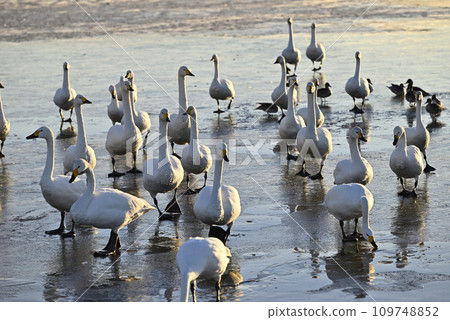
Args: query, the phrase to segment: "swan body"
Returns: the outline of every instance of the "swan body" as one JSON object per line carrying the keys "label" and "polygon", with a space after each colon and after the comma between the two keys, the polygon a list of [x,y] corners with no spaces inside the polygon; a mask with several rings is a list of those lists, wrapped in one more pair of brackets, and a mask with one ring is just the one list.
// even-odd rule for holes
{"label": "swan body", "polygon": [[64,62],[63,67],[63,83],[61,88],[57,89],[54,96],[53,100],[56,105],[60,108],[59,110],[60,116],[62,121],[65,121],[63,115],[61,110],[71,111],[70,118],[66,121],[71,122],[72,115],[74,106],[74,100],[76,96],[76,92],[70,85],[69,70],[71,66],[68,62]]}
{"label": "swan body", "polygon": [[[317,128],[315,124],[316,122],[316,114],[314,105],[315,85],[310,81],[307,86],[308,100],[308,120],[307,125],[299,130],[296,137],[297,148],[300,153],[299,157],[301,161],[301,171],[296,174],[304,177],[308,176],[312,179],[321,179],[324,177],[321,174],[325,160],[328,155],[332,150],[332,137],[329,131],[325,128],[321,127]],[[320,171],[315,175],[311,176],[305,169],[305,158],[308,153],[314,158],[321,158]]]}
{"label": "swan body", "polygon": [[[369,97],[370,91],[368,80],[360,76],[361,60],[361,56],[360,52],[356,52],[355,56],[356,60],[356,64],[355,73],[353,77],[349,78],[347,82],[345,87],[345,91],[352,97],[354,103],[354,107],[351,111],[358,113],[363,113],[362,108],[364,105],[365,98]],[[355,102],[355,98],[362,99],[362,104],[361,109],[357,108]]]}
{"label": "swan body", "polygon": [[207,174],[212,164],[212,160],[211,153],[209,147],[200,144],[198,136],[198,132],[197,111],[195,107],[189,106],[187,110],[187,114],[192,118],[191,125],[190,143],[184,147],[181,158],[180,160],[184,170],[189,178],[189,174],[199,174],[204,173],[205,175],[203,188],[206,184],[207,178]]}
{"label": "swan body", "polygon": [[107,108],[107,113],[112,122],[114,126],[116,122],[120,124],[123,117],[123,107],[119,107],[119,102],[117,96],[117,92],[115,86],[111,85],[109,87],[109,91],[111,95],[111,99],[110,103]]}
{"label": "swan body", "polygon": [[178,269],[181,275],[180,302],[187,302],[189,299],[189,289],[191,289],[193,301],[196,302],[195,287],[196,280],[200,278],[207,279],[211,279],[215,281],[216,292],[217,296],[216,301],[220,301],[220,283],[221,277],[225,271],[231,256],[229,249],[218,239],[213,237],[204,238],[196,237],[188,240],[181,245],[176,256],[176,261]]}
{"label": "swan body", "polygon": [[[3,106],[1,96],[0,94],[0,138],[1,142],[0,151],[0,158],[2,158],[5,156],[2,152],[4,144],[4,142],[6,139],[10,131],[10,121],[6,119],[6,117],[3,110]],[[0,82],[0,89],[4,88],[2,84]]]}
{"label": "swan body", "polygon": [[288,107],[287,111],[286,116],[281,119],[279,129],[279,134],[282,139],[295,139],[298,131],[305,126],[305,121],[301,116],[296,114],[294,100],[294,92],[296,92],[296,86],[298,86],[297,82],[296,77],[292,77],[289,79],[288,98]]}
{"label": "swan body", "polygon": [[96,158],[94,150],[87,144],[81,105],[84,104],[91,104],[91,101],[87,100],[84,96],[78,94],[74,100],[74,103],[77,120],[78,129],[77,144],[71,146],[66,150],[63,162],[64,174],[66,174],[72,170],[74,161],[81,158],[86,160],[92,168],[95,168],[96,162]]}
{"label": "swan body", "polygon": [[405,96],[406,92],[406,89],[403,83],[399,84],[399,85],[391,83],[391,85],[386,88],[389,88],[391,92],[395,94],[397,96],[401,97]]}
{"label": "swan body", "polygon": [[416,94],[416,99],[417,103],[416,110],[416,126],[411,128],[404,128],[406,136],[407,145],[414,145],[419,148],[423,155],[424,155],[424,159],[426,163],[426,167],[424,168],[424,172],[428,173],[436,169],[428,164],[426,152],[430,139],[430,135],[428,131],[425,127],[422,120],[422,101],[423,99],[422,94],[419,90]]}
{"label": "swan body", "polygon": [[107,246],[102,250],[95,253],[96,256],[103,256],[115,254],[120,247],[120,241],[118,235],[120,229],[154,208],[147,201],[116,189],[106,188],[96,190],[96,185],[94,172],[91,166],[83,159],[79,159],[74,161],[72,176],[69,182],[71,182],[80,174],[86,174],[86,189],[83,195],[72,205],[70,210],[73,221],[78,224],[92,226],[103,229],[111,229],[111,235]]}
{"label": "swan body", "polygon": [[189,116],[186,112],[188,106],[188,102],[186,88],[186,76],[195,76],[187,67],[181,66],[178,71],[178,114],[174,114],[170,116],[170,121],[168,125],[168,132],[169,140],[171,144],[173,153],[175,154],[174,149],[174,144],[183,145],[189,143],[190,139],[191,125]]}
{"label": "swan body", "polygon": [[358,146],[359,139],[361,141],[367,142],[366,138],[363,135],[361,128],[356,126],[349,130],[348,141],[350,149],[351,159],[346,159],[341,161],[337,164],[333,174],[335,180],[334,183],[338,185],[348,183],[358,183],[366,186],[373,178],[373,171],[372,167],[367,160],[362,157]]}
{"label": "swan body", "polygon": [[219,58],[215,53],[210,60],[214,62],[215,71],[213,79],[209,89],[209,93],[211,97],[217,101],[217,105],[218,109],[213,113],[220,113],[225,112],[220,109],[220,104],[219,100],[226,100],[230,99],[227,109],[230,109],[235,96],[235,92],[233,84],[230,80],[226,79],[219,79]]}
{"label": "swan body", "polygon": [[[322,67],[323,61],[325,60],[326,56],[325,48],[322,44],[317,42],[316,37],[316,28],[315,23],[312,23],[311,28],[311,41],[309,46],[307,47],[306,52],[306,56],[312,61],[313,67],[313,71],[317,71],[321,69]],[[320,62],[320,66],[317,68],[315,68],[315,62]]]}
{"label": "swan body", "polygon": [[[151,195],[158,210],[160,218],[164,215],[160,209],[156,197],[160,193],[166,193],[170,191],[175,190],[174,196],[172,200],[168,205],[165,211],[170,212],[181,213],[176,200],[176,192],[184,177],[184,171],[181,163],[179,159],[168,152],[168,141],[167,132],[168,122],[170,122],[170,117],[167,109],[162,109],[159,115],[159,157],[157,158],[147,160],[144,164],[143,186]],[[169,218],[168,214],[162,218]]]}
{"label": "swan body", "polygon": [[294,65],[294,74],[296,71],[297,66],[301,59],[301,54],[300,50],[295,47],[294,42],[293,22],[292,18],[288,18],[287,23],[288,23],[289,31],[289,37],[288,46],[282,51],[282,55],[285,59],[286,63],[288,63]]}
{"label": "swan body", "polygon": [[[339,220],[343,236],[343,241],[354,240],[362,237],[371,243],[375,249],[378,247],[375,241],[375,238],[369,224],[369,213],[373,206],[374,202],[372,193],[363,185],[356,183],[349,184],[343,184],[335,186],[328,191],[323,204],[333,216]],[[345,234],[343,227],[344,220],[355,220],[355,232],[350,236]],[[362,228],[363,233],[360,235],[357,231],[357,223],[359,218],[363,218]]]}
{"label": "swan body", "polygon": [[[402,186],[403,190],[398,194],[407,196],[411,195],[415,197],[416,195],[415,190],[418,183],[420,174],[423,172],[424,167],[419,147],[412,145],[407,146],[407,139],[404,128],[401,126],[394,127],[394,140],[393,144],[396,146],[391,155],[390,160],[390,168],[397,176]],[[415,178],[415,185],[412,192],[406,191],[404,184],[404,180],[410,178]]]}
{"label": "swan body", "polygon": [[47,157],[45,167],[40,181],[40,185],[43,197],[49,205],[61,212],[61,219],[59,228],[52,230],[46,231],[47,234],[62,234],[64,231],[64,221],[65,213],[70,211],[72,204],[82,196],[86,188],[85,182],[77,179],[71,184],[69,184],[69,177],[62,175],[53,176],[54,166],[54,155],[55,151],[54,142],[54,136],[52,130],[48,127],[45,126],[38,129],[32,134],[26,137],[26,139],[31,139],[42,138],[46,140],[47,146]]}
{"label": "swan body", "polygon": [[123,118],[124,124],[122,125],[117,124],[112,126],[109,130],[106,139],[105,146],[112,159],[113,172],[107,176],[112,177],[124,175],[124,173],[117,172],[115,166],[115,156],[120,155],[124,155],[130,152],[133,154],[133,168],[127,172],[134,173],[139,173],[140,171],[136,169],[136,156],[137,152],[142,145],[142,136],[140,130],[136,126],[134,122],[134,116],[132,112],[130,92],[132,88],[129,81],[122,77],[120,81],[120,90],[122,91],[123,101],[123,111],[124,113]]}
{"label": "swan body", "polygon": [[[314,83],[316,87],[316,89],[313,98],[316,117],[316,127],[321,127],[324,121],[324,115],[320,109],[317,103],[317,98],[318,90],[319,83],[317,79],[314,79]],[[308,113],[308,107],[304,108],[300,108],[297,112],[297,115],[299,115],[304,119],[305,125],[307,125]]]}
{"label": "swan body", "polygon": [[194,214],[200,221],[211,226],[210,231],[210,235],[212,230],[212,225],[227,225],[226,236],[223,243],[226,243],[230,233],[231,228],[234,222],[239,216],[241,212],[240,196],[238,192],[234,187],[222,184],[223,163],[225,159],[228,163],[227,146],[225,143],[219,143],[217,147],[217,151],[215,163],[214,181],[212,186],[206,186],[199,193],[194,205]]}

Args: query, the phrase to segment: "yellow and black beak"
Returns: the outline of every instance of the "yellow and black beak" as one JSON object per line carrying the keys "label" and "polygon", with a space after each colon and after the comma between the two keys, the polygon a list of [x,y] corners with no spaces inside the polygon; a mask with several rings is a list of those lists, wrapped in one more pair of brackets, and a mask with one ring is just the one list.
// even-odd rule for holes
{"label": "yellow and black beak", "polygon": [[130,91],[134,91],[134,90],[131,86],[130,84],[126,84],[127,90]]}
{"label": "yellow and black beak", "polygon": [[377,245],[373,236],[368,236],[369,242],[373,245],[374,249],[378,249],[378,245]]}
{"label": "yellow and black beak", "polygon": [[0,82],[0,88],[4,88],[4,87]]}
{"label": "yellow and black beak", "polygon": [[196,76],[188,69],[186,69],[186,75],[191,76]]}
{"label": "yellow and black beak", "polygon": [[92,102],[87,99],[88,98],[82,97],[81,99],[84,105],[85,104],[92,104]]}
{"label": "yellow and black beak", "polygon": [[367,142],[367,140],[362,134],[358,132],[358,138],[362,141]]}
{"label": "yellow and black beak", "polygon": [[168,113],[164,113],[164,119],[168,122],[170,122],[170,118]]}
{"label": "yellow and black beak", "polygon": [[226,150],[222,150],[222,155],[223,159],[227,162],[229,162],[229,159],[227,155],[227,151]]}
{"label": "yellow and black beak", "polygon": [[393,143],[394,147],[398,142],[399,138],[398,135],[394,135],[394,139]]}
{"label": "yellow and black beak", "polygon": [[72,171],[72,175],[69,181],[69,183],[72,183],[79,174],[78,168],[77,168]]}
{"label": "yellow and black beak", "polygon": [[33,139],[38,138],[40,132],[39,131],[35,131],[34,133],[27,136],[26,139]]}

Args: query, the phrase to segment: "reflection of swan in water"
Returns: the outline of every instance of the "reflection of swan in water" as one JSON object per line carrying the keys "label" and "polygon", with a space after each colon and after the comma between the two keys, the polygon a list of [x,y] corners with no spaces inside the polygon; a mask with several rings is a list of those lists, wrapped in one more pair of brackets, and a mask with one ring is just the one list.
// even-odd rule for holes
{"label": "reflection of swan in water", "polygon": [[375,257],[375,253],[356,249],[358,245],[357,243],[345,243],[341,251],[333,256],[325,258],[325,270],[327,276],[333,283],[316,290],[308,291],[311,293],[317,293],[322,294],[334,290],[339,290],[344,293],[354,295],[356,299],[369,299],[374,300],[368,292],[370,289],[371,282],[375,279],[375,270],[372,262]]}

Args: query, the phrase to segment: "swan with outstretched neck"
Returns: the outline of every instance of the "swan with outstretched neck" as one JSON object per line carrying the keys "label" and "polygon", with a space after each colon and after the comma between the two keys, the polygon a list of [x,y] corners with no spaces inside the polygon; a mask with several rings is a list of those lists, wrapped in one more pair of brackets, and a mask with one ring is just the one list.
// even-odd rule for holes
{"label": "swan with outstretched neck", "polygon": [[210,96],[217,101],[217,109],[213,112],[219,114],[223,112],[220,108],[220,104],[219,100],[226,100],[230,99],[227,109],[230,109],[235,96],[235,92],[233,84],[230,80],[226,79],[220,79],[219,72],[219,60],[218,55],[214,54],[211,59],[214,63],[214,76],[211,84],[209,90]]}
{"label": "swan with outstretched neck", "polygon": [[[63,67],[63,83],[61,88],[57,89],[54,96],[53,100],[55,104],[59,107],[59,112],[61,119],[61,121],[72,122],[72,117],[74,105],[74,100],[76,96],[76,92],[70,85],[69,70],[71,66],[68,62],[64,62]],[[70,111],[70,115],[69,119],[65,120],[61,110]]]}
{"label": "swan with outstretched neck", "polygon": [[116,122],[120,123],[123,117],[123,107],[119,106],[119,102],[117,96],[117,92],[115,86],[111,85],[110,84],[109,89],[108,89],[111,95],[111,99],[110,103],[107,108],[107,112],[108,116],[111,120],[114,126]]}
{"label": "swan with outstretched neck", "polygon": [[[313,71],[317,71],[321,70],[324,59],[325,61],[326,55],[325,48],[322,44],[317,42],[316,37],[316,27],[315,23],[312,23],[311,28],[311,41],[309,46],[307,47],[306,52],[306,56],[312,61],[313,67]],[[315,67],[315,62],[320,62],[320,64],[318,68]]]}
{"label": "swan with outstretched neck", "polygon": [[294,74],[295,74],[297,66],[301,59],[301,54],[300,50],[295,47],[294,42],[293,20],[290,16],[287,21],[289,29],[289,37],[288,46],[282,51],[282,55],[285,59],[286,63],[288,63],[294,65]]}
{"label": "swan with outstretched neck", "polygon": [[[0,151],[0,158],[1,158],[5,157],[3,153],[2,154],[4,143],[10,131],[10,122],[6,117],[4,113],[1,95],[0,96],[0,138],[1,142]],[[0,89],[4,88],[2,84],[0,82]]]}
{"label": "swan with outstretched neck", "polygon": [[[368,81],[360,75],[361,65],[361,56],[360,52],[356,52],[355,55],[356,60],[356,64],[355,73],[353,77],[349,78],[347,82],[345,87],[345,91],[352,97],[354,104],[354,108],[349,111],[356,113],[361,113],[365,112],[362,109],[364,105],[365,100],[370,94],[370,89]],[[356,107],[355,98],[362,99],[362,103],[361,108]]]}

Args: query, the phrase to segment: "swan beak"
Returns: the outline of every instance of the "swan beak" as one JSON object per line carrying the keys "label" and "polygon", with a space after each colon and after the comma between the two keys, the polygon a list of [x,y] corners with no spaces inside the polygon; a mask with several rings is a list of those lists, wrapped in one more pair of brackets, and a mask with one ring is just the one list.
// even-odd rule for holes
{"label": "swan beak", "polygon": [[134,89],[130,86],[132,85],[127,84],[126,86],[129,91],[134,91]]}
{"label": "swan beak", "polygon": [[186,71],[186,75],[191,76],[195,76],[188,68]]}
{"label": "swan beak", "polygon": [[273,63],[276,64],[280,63],[278,59]]}
{"label": "swan beak", "polygon": [[84,97],[81,98],[83,99],[81,99],[84,104],[91,104],[93,103]]}
{"label": "swan beak", "polygon": [[78,175],[79,174],[78,169],[77,167],[76,170],[75,168],[72,172],[72,175],[69,181],[69,183],[72,183]]}
{"label": "swan beak", "polygon": [[222,150],[222,155],[223,159],[227,162],[229,162],[229,158],[228,158],[226,150]]}
{"label": "swan beak", "polygon": [[395,146],[397,143],[399,138],[396,134],[394,137],[393,145]]}
{"label": "swan beak", "polygon": [[112,98],[115,99],[116,99],[116,95],[113,93],[112,94]]}
{"label": "swan beak", "polygon": [[291,69],[290,68],[286,66],[286,73],[288,73],[288,75],[291,71]]}
{"label": "swan beak", "polygon": [[4,88],[4,87],[0,82],[0,88]]}
{"label": "swan beak", "polygon": [[26,139],[33,139],[38,138],[39,134],[39,131],[36,131],[32,134],[27,136]]}
{"label": "swan beak", "polygon": [[378,246],[375,241],[373,236],[369,236],[368,239],[371,244],[372,244],[375,249],[379,248],[378,247]]}
{"label": "swan beak", "polygon": [[358,133],[358,137],[361,141],[366,142],[367,142],[367,139],[360,133]]}
{"label": "swan beak", "polygon": [[168,122],[170,122],[170,118],[168,113],[164,113],[164,119]]}

